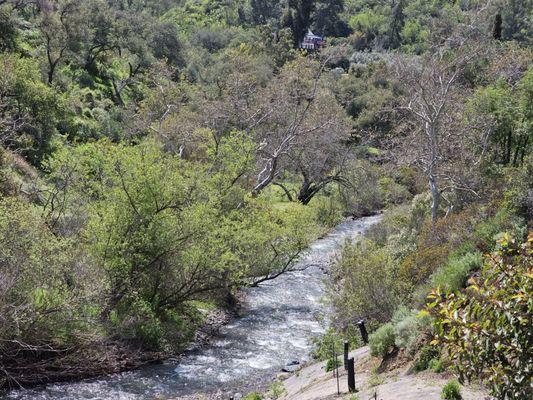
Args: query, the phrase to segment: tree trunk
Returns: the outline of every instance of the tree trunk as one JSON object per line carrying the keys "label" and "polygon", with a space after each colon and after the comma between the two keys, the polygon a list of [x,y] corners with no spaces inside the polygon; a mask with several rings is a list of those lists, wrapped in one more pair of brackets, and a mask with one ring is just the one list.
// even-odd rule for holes
{"label": "tree trunk", "polygon": [[429,182],[429,186],[432,198],[431,213],[433,223],[438,219],[438,210],[440,205],[441,195],[439,190],[436,176],[436,172],[438,161],[438,147],[436,121],[429,122],[426,122],[426,131],[430,140],[430,160],[427,174]]}
{"label": "tree trunk", "polygon": [[432,218],[433,223],[437,220],[438,216],[438,210],[440,205],[441,197],[440,191],[439,191],[437,183],[434,176],[430,174],[429,179],[429,185],[432,198],[431,212]]}

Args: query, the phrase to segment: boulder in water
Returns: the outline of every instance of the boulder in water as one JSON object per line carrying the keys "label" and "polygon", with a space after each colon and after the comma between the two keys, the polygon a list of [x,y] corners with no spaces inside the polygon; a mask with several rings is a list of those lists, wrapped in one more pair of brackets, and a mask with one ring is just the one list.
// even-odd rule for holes
{"label": "boulder in water", "polygon": [[282,368],[282,372],[287,372],[292,373],[300,369],[300,362],[295,360],[288,363]]}

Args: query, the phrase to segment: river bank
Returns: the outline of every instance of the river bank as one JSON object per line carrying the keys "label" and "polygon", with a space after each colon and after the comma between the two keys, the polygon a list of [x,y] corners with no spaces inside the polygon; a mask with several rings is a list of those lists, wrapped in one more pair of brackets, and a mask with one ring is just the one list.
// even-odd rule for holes
{"label": "river bank", "polygon": [[298,264],[298,271],[288,273],[274,280],[243,291],[246,298],[242,305],[241,316],[230,320],[228,324],[220,326],[219,333],[213,337],[207,345],[192,349],[178,359],[168,359],[158,363],[148,364],[139,369],[78,382],[50,384],[45,387],[11,392],[6,398],[21,400],[70,400],[81,399],[106,400],[112,398],[142,400],[146,399],[194,396],[242,393],[246,393],[246,389],[268,384],[279,372],[284,365],[293,360],[304,362],[309,361],[310,339],[324,331],[326,310],[321,301],[324,294],[324,268],[332,262],[346,239],[353,239],[364,233],[368,227],[377,222],[380,217],[376,216],[354,220],[348,220],[340,224],[322,239],[317,240]]}
{"label": "river bank", "polygon": [[10,366],[9,372],[3,368],[3,372],[10,375],[6,381],[4,387],[0,387],[0,395],[6,395],[11,390],[33,388],[52,383],[72,382],[100,377],[135,370],[147,365],[159,363],[169,359],[179,360],[186,352],[195,349],[200,349],[209,344],[210,339],[216,336],[221,327],[225,325],[237,316],[239,308],[239,300],[219,307],[206,311],[202,323],[196,332],[194,339],[180,353],[166,352],[151,352],[124,342],[94,340],[88,341],[84,346],[47,359],[34,361],[29,358],[21,358],[20,364]]}

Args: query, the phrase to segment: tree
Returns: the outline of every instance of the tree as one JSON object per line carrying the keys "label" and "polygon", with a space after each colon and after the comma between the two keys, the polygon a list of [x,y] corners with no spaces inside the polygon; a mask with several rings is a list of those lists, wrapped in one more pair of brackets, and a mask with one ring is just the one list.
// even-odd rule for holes
{"label": "tree", "polygon": [[8,5],[4,5],[0,3],[0,51],[11,50],[15,49],[16,45],[16,40],[18,35],[18,31],[17,22],[13,14],[13,9]]}
{"label": "tree", "polygon": [[494,18],[493,31],[492,35],[494,39],[499,40],[501,40],[502,36],[502,17],[500,13],[497,13]]}
{"label": "tree", "polygon": [[403,11],[404,7],[404,0],[396,0],[391,3],[392,11],[389,33],[389,47],[394,49],[400,46],[401,42],[401,33],[403,29],[405,22],[405,16]]}
{"label": "tree", "polygon": [[436,222],[444,191],[474,191],[466,182],[462,181],[457,168],[452,167],[453,159],[461,160],[460,150],[466,150],[460,145],[461,141],[460,128],[454,125],[459,119],[454,115],[461,100],[456,97],[455,87],[466,65],[467,61],[473,57],[473,53],[465,55],[463,49],[453,51],[444,49],[440,49],[430,56],[426,56],[423,60],[397,60],[396,65],[397,77],[405,92],[405,105],[398,107],[413,117],[413,125],[407,138],[402,139],[404,145],[399,156],[410,164],[418,167],[428,180],[428,185],[432,200],[431,209],[432,220]]}
{"label": "tree", "polygon": [[281,15],[281,6],[280,2],[276,1],[268,0],[250,0],[251,13],[251,17],[254,24],[261,25],[266,25],[269,21],[278,19]]}
{"label": "tree", "polygon": [[[196,157],[185,159],[161,151],[160,145],[150,139],[135,146],[113,145],[106,141],[79,146],[73,150],[63,149],[48,164],[52,180],[59,190],[47,204],[51,220],[58,220],[57,226],[63,231],[74,210],[87,216],[88,220],[82,232],[87,241],[89,254],[102,267],[107,283],[100,318],[112,334],[128,340],[134,340],[147,348],[158,349],[164,346],[178,346],[189,339],[194,326],[192,300],[225,299],[236,288],[272,279],[295,268],[295,261],[314,235],[312,213],[298,205],[290,210],[277,211],[260,199],[250,199],[242,181],[248,169],[253,168],[253,142],[237,132],[222,138],[217,144],[207,139],[197,151]],[[62,205],[52,209],[52,203]]]}
{"label": "tree", "polygon": [[315,10],[314,10],[312,18],[313,22],[312,26],[314,31],[319,34],[326,36],[343,37],[348,35],[350,31],[349,27],[346,22],[342,20],[341,15],[344,10],[344,0],[335,0],[333,1],[317,1]]}
{"label": "tree", "polygon": [[78,52],[81,48],[82,43],[86,38],[88,34],[87,29],[87,24],[82,2],[75,0],[59,0],[52,2],[38,3],[40,13],[38,22],[40,31],[43,36],[45,52],[46,52],[48,83],[52,85],[55,72],[58,66],[67,56],[69,52],[74,53]]}
{"label": "tree", "polygon": [[315,6],[315,0],[289,0],[288,5],[284,12],[284,16],[282,18],[282,26],[289,28],[292,30],[295,48],[299,46],[313,21],[312,17]]}
{"label": "tree", "polygon": [[486,140],[491,144],[489,148],[493,162],[516,167],[521,166],[533,143],[533,116],[530,104],[533,96],[533,69],[529,69],[518,81],[506,83],[502,78],[494,84],[478,90],[470,102],[471,118],[480,120],[484,122],[481,126],[490,132]]}
{"label": "tree", "polygon": [[533,335],[531,331],[533,304],[531,295],[533,288],[533,233],[530,232],[526,242],[521,245],[505,235],[500,239],[497,252],[487,257],[480,275],[470,280],[470,285],[463,294],[441,293],[437,290],[430,295],[429,311],[435,318],[435,345],[442,346],[452,361],[461,382],[479,377],[488,381],[495,396],[502,399],[523,399],[531,396],[531,348],[533,344]]}
{"label": "tree", "polygon": [[1,55],[0,60],[0,122],[0,144],[22,153],[30,159],[34,164],[38,164],[51,150],[53,137],[57,131],[57,127],[63,116],[62,102],[59,95],[50,87],[40,81],[38,63],[13,55]]}
{"label": "tree", "polygon": [[340,181],[339,169],[345,154],[343,150],[343,141],[348,139],[348,128],[343,110],[321,80],[326,62],[319,63],[302,58],[285,66],[281,73],[263,90],[259,92],[256,100],[259,110],[255,115],[253,127],[259,147],[258,154],[258,172],[252,192],[257,195],[266,187],[274,182],[279,183],[285,172],[301,174],[302,182],[298,195],[300,201],[307,205],[313,196],[331,182]]}
{"label": "tree", "polygon": [[[82,340],[80,332],[89,333],[94,323],[91,314],[91,307],[97,307],[98,285],[93,281],[98,274],[96,267],[89,278],[80,245],[72,240],[57,236],[49,230],[37,207],[15,198],[0,198],[0,293],[0,387],[9,386],[19,387],[21,383],[35,378],[42,379],[43,366],[55,357],[60,357],[78,346]],[[60,363],[56,363],[55,368],[58,377],[65,372]]]}
{"label": "tree", "polygon": [[501,2],[502,24],[502,37],[506,40],[515,40],[523,42],[530,45],[533,36],[532,19],[530,11],[531,9],[531,1],[529,0],[524,1],[520,0],[506,0]]}

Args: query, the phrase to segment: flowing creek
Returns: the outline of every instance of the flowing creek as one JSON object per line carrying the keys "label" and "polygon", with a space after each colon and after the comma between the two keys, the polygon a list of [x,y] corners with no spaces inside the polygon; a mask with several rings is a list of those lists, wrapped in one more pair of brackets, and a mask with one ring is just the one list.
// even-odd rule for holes
{"label": "flowing creek", "polygon": [[245,393],[260,383],[269,382],[289,361],[296,360],[303,362],[309,360],[310,340],[324,331],[324,316],[327,311],[321,300],[324,294],[324,270],[336,256],[346,240],[355,239],[380,219],[378,215],[343,222],[323,238],[313,243],[308,251],[298,262],[297,267],[308,267],[302,270],[285,274],[276,279],[246,290],[246,303],[243,307],[243,316],[235,319],[221,329],[219,333],[208,346],[185,354],[179,361],[172,361],[146,366],[137,370],[78,382],[50,384],[45,387],[15,391],[8,394],[5,399],[20,400],[139,400],[177,398],[185,396],[189,398],[199,398],[199,394],[220,391],[227,393]]}

